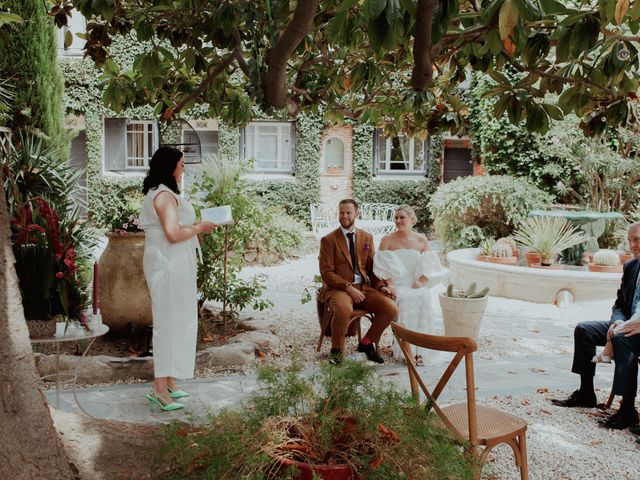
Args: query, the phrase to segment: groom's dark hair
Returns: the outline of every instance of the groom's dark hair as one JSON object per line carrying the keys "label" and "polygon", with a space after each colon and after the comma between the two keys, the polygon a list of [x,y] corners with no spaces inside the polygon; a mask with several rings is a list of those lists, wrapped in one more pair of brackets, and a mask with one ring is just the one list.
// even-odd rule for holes
{"label": "groom's dark hair", "polygon": [[359,206],[357,202],[355,200],[351,199],[344,199],[340,201],[339,206],[340,207],[344,204],[352,204],[355,208],[356,212],[357,211],[359,210]]}

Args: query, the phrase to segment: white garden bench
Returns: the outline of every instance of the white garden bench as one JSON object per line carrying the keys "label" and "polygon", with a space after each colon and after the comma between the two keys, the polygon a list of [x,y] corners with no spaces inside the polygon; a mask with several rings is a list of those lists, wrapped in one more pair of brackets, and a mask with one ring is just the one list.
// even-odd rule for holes
{"label": "white garden bench", "polygon": [[[394,216],[399,205],[383,203],[364,203],[360,205],[359,217],[356,222],[356,226],[370,233],[376,237],[380,237],[392,232],[395,227]],[[311,204],[310,207],[312,230],[316,238],[319,239],[339,226],[338,215],[338,205],[315,204]]]}

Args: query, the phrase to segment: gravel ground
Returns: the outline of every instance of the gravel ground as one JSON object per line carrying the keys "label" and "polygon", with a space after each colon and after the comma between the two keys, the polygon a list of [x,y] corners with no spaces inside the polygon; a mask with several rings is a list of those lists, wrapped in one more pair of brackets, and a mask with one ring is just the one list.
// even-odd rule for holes
{"label": "gravel ground", "polygon": [[[511,361],[532,374],[518,380],[520,387],[514,395],[492,395],[478,400],[483,403],[520,416],[528,422],[527,440],[529,471],[531,480],[565,479],[640,479],[638,468],[638,447],[632,434],[627,431],[614,431],[599,427],[596,420],[597,411],[590,409],[566,409],[553,406],[549,398],[567,396],[575,384],[567,384],[563,390],[550,392],[544,387],[537,391],[557,369],[567,370],[573,349],[572,331],[576,321],[609,318],[611,302],[597,302],[565,308],[490,297],[478,345],[476,377],[481,366],[492,365],[491,360]],[[322,354],[315,351],[319,329],[313,302],[303,305],[299,301],[302,289],[310,285],[317,270],[317,256],[309,255],[298,260],[267,268],[254,267],[243,270],[243,276],[249,277],[258,273],[266,274],[268,287],[265,296],[275,303],[275,308],[267,312],[243,312],[257,318],[268,318],[278,326],[278,334],[283,340],[279,349],[261,362],[281,366],[288,366],[293,352],[306,368],[315,368],[326,359],[328,344],[323,344]],[[519,479],[510,447],[503,445],[495,449],[486,462],[483,472],[483,479]],[[391,344],[391,335],[387,331],[381,341],[385,359],[385,368],[401,365],[383,349]],[[612,370],[605,367],[597,371],[604,378],[603,385],[609,385]],[[433,305],[439,317],[437,291],[432,291]],[[608,390],[602,388],[598,395],[602,401],[607,397]],[[224,374],[220,371],[201,372],[204,376]],[[355,339],[350,339],[347,348],[355,348]],[[426,366],[443,363],[433,358]],[[576,382],[577,378],[564,376]],[[491,385],[483,391],[491,390]]]}

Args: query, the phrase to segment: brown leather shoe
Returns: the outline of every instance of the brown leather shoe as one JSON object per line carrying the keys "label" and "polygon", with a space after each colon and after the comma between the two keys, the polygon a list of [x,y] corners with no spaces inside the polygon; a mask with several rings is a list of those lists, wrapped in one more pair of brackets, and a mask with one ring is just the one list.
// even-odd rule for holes
{"label": "brown leather shoe", "polygon": [[551,401],[554,405],[563,407],[567,407],[571,408],[576,407],[592,408],[596,407],[597,403],[597,399],[594,392],[592,395],[586,395],[582,393],[578,390],[576,390],[566,399],[563,400],[559,399],[552,399]]}

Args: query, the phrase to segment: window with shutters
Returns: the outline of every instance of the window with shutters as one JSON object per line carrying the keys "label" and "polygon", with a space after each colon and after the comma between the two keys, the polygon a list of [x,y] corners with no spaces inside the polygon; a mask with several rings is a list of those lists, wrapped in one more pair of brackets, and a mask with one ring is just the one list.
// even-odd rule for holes
{"label": "window with shutters", "polygon": [[132,120],[117,118],[105,118],[104,123],[104,162],[106,171],[135,173],[144,172],[148,169],[149,162],[153,154],[158,147],[158,134],[156,121],[150,120]]}
{"label": "window with shutters", "polygon": [[391,137],[384,136],[381,129],[376,129],[374,133],[374,172],[381,174],[401,174],[424,175],[428,173],[427,171],[429,158],[429,139],[423,140],[418,137],[409,137],[402,135]]}
{"label": "window with shutters", "polygon": [[241,131],[241,155],[244,161],[253,161],[253,172],[282,173],[293,173],[295,158],[295,129],[292,123],[264,122],[254,122],[249,124]]}

